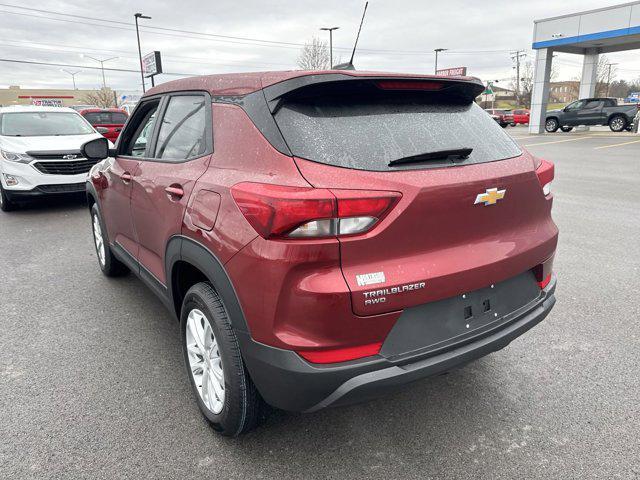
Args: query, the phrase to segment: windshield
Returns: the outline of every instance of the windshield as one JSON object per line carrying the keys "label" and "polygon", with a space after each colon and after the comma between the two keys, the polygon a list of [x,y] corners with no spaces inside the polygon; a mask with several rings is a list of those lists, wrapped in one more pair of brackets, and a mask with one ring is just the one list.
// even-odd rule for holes
{"label": "windshield", "polygon": [[420,97],[357,98],[353,96],[326,96],[318,98],[286,102],[274,116],[289,147],[295,156],[327,164],[356,169],[378,171],[427,168],[443,165],[433,162],[389,165],[393,160],[446,150],[473,149],[468,158],[455,164],[479,163],[504,159],[520,155],[520,149],[495,121],[476,104],[462,104],[445,101],[434,102]]}
{"label": "windshield", "polygon": [[81,135],[94,133],[92,128],[79,114],[70,112],[27,112],[5,113],[0,116],[0,135],[9,136],[45,136],[68,135]]}

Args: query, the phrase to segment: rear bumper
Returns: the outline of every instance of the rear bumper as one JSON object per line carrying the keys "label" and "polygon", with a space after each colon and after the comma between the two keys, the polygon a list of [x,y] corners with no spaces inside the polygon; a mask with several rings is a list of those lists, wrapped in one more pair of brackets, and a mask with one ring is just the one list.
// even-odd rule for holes
{"label": "rear bumper", "polygon": [[417,380],[449,371],[502,348],[544,319],[554,306],[556,281],[555,276],[550,283],[535,300],[513,315],[507,315],[498,328],[485,331],[472,338],[450,345],[444,350],[436,353],[418,354],[397,359],[386,358],[381,355],[351,362],[326,366],[307,363],[294,352],[264,345],[252,340],[247,333],[237,332],[246,365],[253,380],[264,399],[272,406],[286,410],[312,412],[326,407],[350,404],[374,398],[396,389],[400,386]]}

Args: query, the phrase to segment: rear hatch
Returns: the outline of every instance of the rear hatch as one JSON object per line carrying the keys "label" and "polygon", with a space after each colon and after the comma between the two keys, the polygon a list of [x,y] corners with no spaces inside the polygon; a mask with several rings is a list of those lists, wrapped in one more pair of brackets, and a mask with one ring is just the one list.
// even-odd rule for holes
{"label": "rear hatch", "polygon": [[[551,202],[542,193],[532,157],[521,149],[473,100],[483,87],[476,81],[430,79],[358,79],[304,86],[291,94],[270,98],[276,121],[301,173],[310,184],[317,188],[399,192],[402,196],[388,214],[371,230],[364,234],[340,237],[341,267],[351,293],[354,313],[364,316],[399,310],[486,287],[525,272],[548,258],[555,249],[557,230],[550,217]],[[423,157],[427,152],[459,152],[437,158]],[[408,159],[407,163],[392,164],[399,159]],[[468,156],[458,153],[471,149]]]}

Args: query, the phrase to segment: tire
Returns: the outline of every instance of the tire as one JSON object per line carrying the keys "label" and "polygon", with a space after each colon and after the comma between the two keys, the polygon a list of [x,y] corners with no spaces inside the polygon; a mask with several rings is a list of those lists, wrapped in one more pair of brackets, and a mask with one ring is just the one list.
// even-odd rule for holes
{"label": "tire", "polygon": [[625,130],[628,125],[628,121],[624,116],[620,115],[614,115],[609,121],[609,127],[611,131],[616,132],[621,132]]}
{"label": "tire", "polygon": [[515,123],[511,123],[510,125],[511,127],[515,127],[518,125]]}
{"label": "tire", "polygon": [[0,186],[0,210],[4,212],[9,212],[16,209],[16,204],[10,200],[6,194],[4,189],[3,189],[1,183]]}
{"label": "tire", "polygon": [[559,124],[557,119],[553,118],[547,118],[545,124],[545,131],[549,133],[553,133],[557,131],[559,127]]}
{"label": "tire", "polygon": [[107,235],[107,231],[105,227],[97,204],[94,204],[91,209],[92,230],[95,248],[98,259],[99,266],[103,274],[108,277],[116,277],[124,275],[129,272],[129,269],[113,255]]}
{"label": "tire", "polygon": [[500,126],[503,128],[507,128],[508,124],[506,123],[500,123]]}
{"label": "tire", "polygon": [[563,132],[567,133],[572,131],[574,127],[570,126],[564,126],[560,128],[562,132]]}
{"label": "tire", "polygon": [[[263,407],[263,402],[244,365],[238,342],[225,308],[219,296],[210,284],[202,282],[190,288],[186,294],[181,308],[181,327],[184,358],[188,376],[199,408],[214,430],[222,435],[234,437],[251,430],[257,426]],[[202,388],[203,382],[211,387]]]}

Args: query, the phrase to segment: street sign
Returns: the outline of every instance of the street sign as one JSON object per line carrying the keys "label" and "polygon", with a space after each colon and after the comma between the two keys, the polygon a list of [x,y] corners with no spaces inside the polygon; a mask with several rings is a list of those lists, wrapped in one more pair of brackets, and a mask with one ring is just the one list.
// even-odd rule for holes
{"label": "street sign", "polygon": [[143,73],[145,77],[152,77],[162,72],[162,68],[161,55],[159,51],[154,51],[144,56],[142,60],[143,66]]}
{"label": "street sign", "polygon": [[436,71],[437,76],[438,75],[445,76],[466,76],[467,71],[467,67],[452,67],[454,68],[441,69]]}

